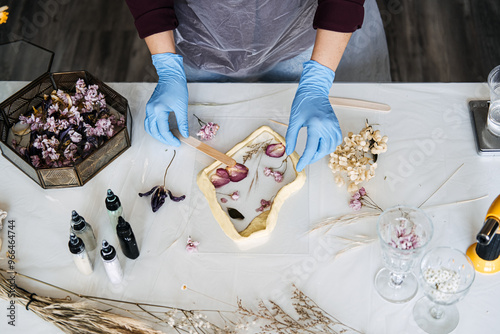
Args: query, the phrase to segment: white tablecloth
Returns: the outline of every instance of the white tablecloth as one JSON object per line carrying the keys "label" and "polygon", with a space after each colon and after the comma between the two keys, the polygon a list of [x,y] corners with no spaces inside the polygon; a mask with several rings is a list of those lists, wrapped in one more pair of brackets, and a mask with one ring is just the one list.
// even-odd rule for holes
{"label": "white tablecloth", "polygon": [[[145,105],[154,88],[153,83],[111,83],[112,87],[128,99],[134,120],[132,146],[84,186],[79,188],[43,190],[2,156],[0,160],[0,208],[9,212],[8,219],[15,219],[17,271],[82,294],[189,308],[207,308],[230,309],[228,305],[180,287],[185,283],[189,288],[230,304],[241,298],[247,306],[255,306],[258,298],[287,302],[292,282],[328,312],[346,324],[366,333],[423,333],[413,320],[412,308],[423,292],[406,304],[391,304],[382,299],[374,289],[373,278],[382,265],[378,241],[335,257],[335,253],[346,246],[333,235],[351,236],[360,234],[375,237],[375,219],[367,219],[343,228],[306,233],[309,228],[326,218],[350,212],[347,189],[336,186],[326,158],[307,168],[307,184],[284,205],[274,234],[287,235],[287,224],[303,231],[285,239],[273,238],[264,246],[246,251],[238,249],[223,233],[213,217],[195,182],[195,175],[211,160],[187,146],[181,145],[167,177],[167,187],[177,194],[186,194],[186,200],[178,203],[168,201],[157,213],[152,213],[148,199],[136,195],[162,182],[164,169],[171,156],[166,147],[146,134],[143,127]],[[500,165],[500,158],[477,156],[467,104],[468,99],[486,99],[489,91],[484,83],[459,84],[335,84],[330,93],[335,96],[351,97],[391,104],[392,111],[388,114],[336,107],[343,133],[360,131],[366,119],[389,138],[389,150],[380,156],[375,178],[364,186],[370,195],[383,209],[398,204],[419,205],[463,163],[458,173],[425,204],[436,229],[430,247],[451,246],[465,251],[481,227],[488,207],[500,191],[500,180],[496,178]],[[288,113],[296,88],[295,84],[189,84],[190,113],[221,124],[221,134],[211,145],[224,152],[265,123],[284,135],[286,129],[267,120],[288,121]],[[125,275],[123,284],[114,286],[108,281],[101,260],[95,261],[94,274],[85,277],[77,271],[67,247],[71,210],[76,210],[92,225],[99,241],[105,238],[119,248],[107,217],[104,201],[108,187],[119,196],[123,206],[125,219],[132,224],[142,255],[135,261],[120,256]],[[469,294],[457,304],[461,319],[455,333],[498,333],[500,274],[490,275],[478,274]],[[0,300],[0,333],[55,333],[59,330],[18,306],[15,329],[7,324],[7,302]],[[18,277],[17,284],[39,295],[66,296],[62,293]],[[26,83],[0,82],[0,100],[4,100]],[[184,248],[188,235],[200,242],[199,253],[188,254]],[[464,204],[430,207],[436,205],[483,196],[488,195],[486,199]],[[0,267],[6,268],[5,258],[7,229],[3,229],[4,245],[0,253]],[[190,117],[191,133],[197,129],[194,117]],[[299,153],[303,147],[305,136],[301,131]],[[217,105],[195,105],[199,102]]]}

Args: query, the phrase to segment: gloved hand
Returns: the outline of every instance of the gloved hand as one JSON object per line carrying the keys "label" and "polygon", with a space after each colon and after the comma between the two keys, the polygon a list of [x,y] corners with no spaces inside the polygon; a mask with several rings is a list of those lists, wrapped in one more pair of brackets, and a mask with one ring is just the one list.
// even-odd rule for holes
{"label": "gloved hand", "polygon": [[303,126],[307,127],[307,140],[305,149],[297,165],[297,171],[301,171],[307,165],[315,162],[330,153],[335,151],[336,147],[341,143],[342,135],[338,120],[329,101],[328,95],[335,76],[333,71],[315,61],[311,60],[304,63],[304,67],[296,94],[292,104],[288,128],[286,135],[286,152],[289,156],[295,150],[297,138],[299,131]]}
{"label": "gloved hand", "polygon": [[183,65],[183,57],[179,55],[171,53],[161,53],[152,56],[153,64],[157,71],[159,78],[158,83],[153,93],[146,106],[146,117],[144,123],[145,130],[154,138],[168,145],[179,146],[180,142],[170,131],[168,120],[170,112],[174,112],[176,118],[179,131],[184,137],[188,137],[188,119],[187,115],[188,103],[188,97],[187,82]]}

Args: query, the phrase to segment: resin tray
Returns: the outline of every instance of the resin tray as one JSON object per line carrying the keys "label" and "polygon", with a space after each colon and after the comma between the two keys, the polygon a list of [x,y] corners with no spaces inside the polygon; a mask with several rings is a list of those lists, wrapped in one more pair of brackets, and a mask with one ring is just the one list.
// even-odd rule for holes
{"label": "resin tray", "polygon": [[[264,237],[269,235],[275,227],[281,207],[288,197],[297,191],[304,185],[306,177],[304,171],[298,173],[295,168],[299,158],[298,154],[294,153],[287,158],[286,154],[278,158],[266,156],[265,151],[266,145],[280,143],[285,144],[284,138],[269,127],[262,126],[226,153],[238,162],[245,165],[249,170],[247,177],[239,182],[231,182],[216,189],[209,178],[219,169],[227,167],[217,161],[205,168],[198,174],[197,183],[208,202],[213,215],[226,235],[235,242]],[[273,176],[265,176],[264,167],[272,168],[283,173],[283,178],[282,182],[276,182]],[[229,208],[234,209],[241,213],[244,218],[240,219],[231,218],[228,212]],[[261,206],[261,200],[271,201],[271,205],[263,211],[257,211]],[[229,195],[235,192],[239,191],[239,199],[233,200]]]}

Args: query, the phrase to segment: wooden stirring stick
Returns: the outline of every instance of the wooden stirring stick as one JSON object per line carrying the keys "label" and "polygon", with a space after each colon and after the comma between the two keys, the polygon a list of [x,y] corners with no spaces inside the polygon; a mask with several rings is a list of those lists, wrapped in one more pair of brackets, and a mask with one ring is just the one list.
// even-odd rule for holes
{"label": "wooden stirring stick", "polygon": [[221,162],[230,167],[232,167],[237,163],[234,159],[219,151],[206,144],[191,136],[187,138],[183,137],[177,129],[171,129],[171,132],[182,142],[194,148],[215,159]]}

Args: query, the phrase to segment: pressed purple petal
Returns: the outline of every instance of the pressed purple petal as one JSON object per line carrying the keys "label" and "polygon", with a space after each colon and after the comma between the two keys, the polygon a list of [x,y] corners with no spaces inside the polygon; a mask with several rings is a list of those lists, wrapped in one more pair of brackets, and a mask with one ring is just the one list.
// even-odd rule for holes
{"label": "pressed purple petal", "polygon": [[271,144],[267,146],[266,151],[266,155],[267,155],[271,157],[281,157],[284,155],[285,151],[285,145],[281,144],[283,143],[278,143],[276,144]]}
{"label": "pressed purple petal", "polygon": [[234,182],[238,182],[242,180],[247,177],[248,173],[248,168],[242,164],[237,163],[235,166],[231,167],[226,167],[227,172],[229,173],[229,177],[230,181]]}
{"label": "pressed purple petal", "polygon": [[160,186],[154,193],[151,199],[152,212],[153,211],[154,212],[158,211],[165,202],[166,196],[167,198],[167,194],[164,187]]}
{"label": "pressed purple petal", "polygon": [[142,193],[137,194],[141,197],[145,196],[149,196],[160,186],[154,186],[150,191],[143,193]]}
{"label": "pressed purple petal", "polygon": [[211,176],[210,180],[216,189],[230,182],[230,179],[228,171],[224,169],[220,168],[216,170],[216,173]]}
{"label": "pressed purple petal", "polygon": [[184,200],[186,196],[184,195],[177,197],[172,195],[171,191],[167,189],[168,195],[169,195],[171,200],[175,202],[178,202]]}

